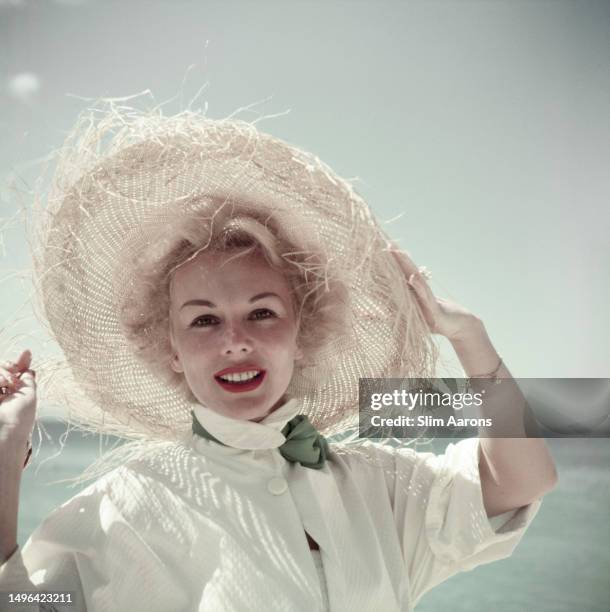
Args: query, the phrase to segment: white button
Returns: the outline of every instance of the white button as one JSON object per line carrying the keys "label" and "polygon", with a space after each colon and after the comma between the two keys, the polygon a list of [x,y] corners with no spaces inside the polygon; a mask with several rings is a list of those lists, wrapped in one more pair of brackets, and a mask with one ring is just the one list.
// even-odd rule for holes
{"label": "white button", "polygon": [[284,478],[280,477],[274,477],[268,481],[267,487],[270,493],[275,495],[279,495],[283,493],[287,490],[288,486],[287,482]]}

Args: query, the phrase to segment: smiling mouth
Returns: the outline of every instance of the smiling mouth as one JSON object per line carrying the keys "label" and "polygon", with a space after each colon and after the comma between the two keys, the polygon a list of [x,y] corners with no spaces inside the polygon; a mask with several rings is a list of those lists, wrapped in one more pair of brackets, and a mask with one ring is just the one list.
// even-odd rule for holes
{"label": "smiling mouth", "polygon": [[261,371],[252,378],[244,381],[232,381],[224,380],[218,376],[214,377],[221,387],[228,391],[233,392],[248,391],[257,388],[262,382],[266,374],[266,371]]}
{"label": "smiling mouth", "polygon": [[253,377],[249,379],[241,381],[232,381],[224,379],[218,376],[214,377],[220,382],[232,385],[242,385],[251,383],[263,377],[263,372],[261,371]]}

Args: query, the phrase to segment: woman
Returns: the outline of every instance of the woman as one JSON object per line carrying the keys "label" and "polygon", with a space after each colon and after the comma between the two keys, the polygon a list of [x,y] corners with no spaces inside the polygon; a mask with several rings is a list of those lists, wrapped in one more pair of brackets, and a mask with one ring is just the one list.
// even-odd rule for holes
{"label": "woman", "polygon": [[450,445],[442,457],[368,441],[330,443],[323,437],[345,431],[357,421],[359,377],[433,377],[437,355],[430,333],[443,334],[453,343],[468,376],[494,376],[510,393],[510,375],[492,346],[479,319],[460,306],[435,297],[407,255],[395,252],[358,194],[317,159],[238,121],[212,121],[190,111],[171,117],[131,112],[109,105],[103,120],[81,122],[60,158],[35,261],[41,302],[51,329],[66,356],[60,392],[49,382],[46,396],[63,398],[71,421],[94,431],[116,433],[132,440],[87,472],[96,481],[47,517],[21,550],[16,543],[17,503],[24,446],[35,420],[36,388],[28,352],[0,369],[6,391],[0,404],[1,500],[1,591],[72,592],[72,610],[411,610],[426,591],[455,573],[510,555],[540,506],[542,496],[554,486],[555,469],[542,440],[473,438]]}

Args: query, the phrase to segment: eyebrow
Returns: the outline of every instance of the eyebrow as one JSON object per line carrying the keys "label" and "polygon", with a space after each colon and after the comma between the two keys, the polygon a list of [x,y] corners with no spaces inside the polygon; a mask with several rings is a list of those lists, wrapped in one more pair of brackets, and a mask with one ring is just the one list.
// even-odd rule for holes
{"label": "eyebrow", "polygon": [[[215,304],[207,300],[201,299],[195,299],[185,302],[180,308],[180,310],[187,306],[206,306],[212,308],[216,308]],[[249,299],[249,303],[252,303],[258,300],[268,297],[275,297],[281,300],[280,296],[278,294],[271,292],[264,292],[256,295]]]}

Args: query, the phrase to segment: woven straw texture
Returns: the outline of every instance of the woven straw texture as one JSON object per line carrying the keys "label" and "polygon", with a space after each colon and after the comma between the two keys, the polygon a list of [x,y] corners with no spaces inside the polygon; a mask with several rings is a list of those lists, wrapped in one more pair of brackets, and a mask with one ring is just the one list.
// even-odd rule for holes
{"label": "woven straw texture", "polygon": [[[438,353],[391,249],[393,245],[365,203],[348,181],[339,177],[315,156],[259,130],[255,124],[231,118],[215,120],[190,110],[166,117],[157,109],[143,111],[105,101],[83,113],[58,155],[50,191],[38,198],[32,236],[36,307],[39,317],[65,354],[39,384],[46,398],[66,408],[70,422],[84,429],[134,439],[175,440],[190,430],[191,397],[145,366],[122,328],[118,313],[128,303],[138,277],[132,272],[138,260],[161,258],[169,247],[172,227],[188,214],[198,214],[202,222],[213,223],[215,215],[250,215],[279,227],[298,249],[284,257],[315,277],[320,286],[345,290],[345,325],[306,366],[296,369],[287,393],[303,400],[303,411],[324,435],[337,434],[357,424],[359,377],[433,377]],[[147,304],[140,304],[142,320],[146,321]]]}

